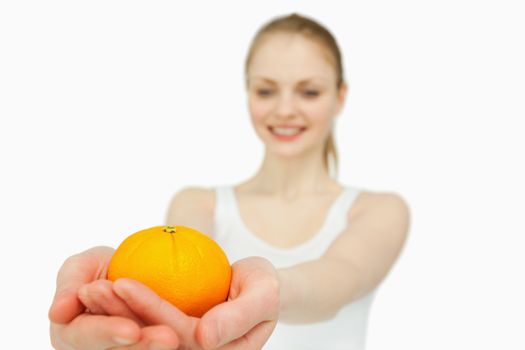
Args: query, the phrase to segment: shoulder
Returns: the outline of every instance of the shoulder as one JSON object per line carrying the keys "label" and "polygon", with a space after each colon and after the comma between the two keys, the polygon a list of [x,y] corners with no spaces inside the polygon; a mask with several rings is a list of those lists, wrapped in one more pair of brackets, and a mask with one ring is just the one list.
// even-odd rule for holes
{"label": "shoulder", "polygon": [[183,188],[176,193],[174,195],[172,199],[172,203],[177,203],[187,201],[196,202],[194,201],[202,202],[202,204],[213,204],[215,195],[214,194],[214,188],[201,187],[191,186]]}
{"label": "shoulder", "polygon": [[348,220],[349,222],[361,217],[370,217],[387,221],[392,220],[402,226],[407,226],[410,219],[410,208],[408,203],[402,195],[396,192],[385,192],[363,191],[356,197],[355,205],[350,208],[348,214]]}
{"label": "shoulder", "polygon": [[192,186],[183,188],[174,194],[170,202],[167,215],[167,224],[174,225],[183,225],[191,227],[206,233],[211,234],[213,227],[213,219],[215,203],[215,194],[213,188],[199,187]]}

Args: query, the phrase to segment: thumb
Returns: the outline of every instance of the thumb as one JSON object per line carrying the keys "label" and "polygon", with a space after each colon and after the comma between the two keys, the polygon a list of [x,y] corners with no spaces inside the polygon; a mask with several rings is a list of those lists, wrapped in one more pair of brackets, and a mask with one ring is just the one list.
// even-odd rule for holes
{"label": "thumb", "polygon": [[95,247],[68,258],[61,267],[58,273],[57,280],[55,297],[49,310],[48,316],[51,322],[63,324],[69,322],[77,316],[84,312],[85,308],[78,297],[78,291],[81,286],[97,279],[105,278],[106,270],[114,250],[109,247]]}

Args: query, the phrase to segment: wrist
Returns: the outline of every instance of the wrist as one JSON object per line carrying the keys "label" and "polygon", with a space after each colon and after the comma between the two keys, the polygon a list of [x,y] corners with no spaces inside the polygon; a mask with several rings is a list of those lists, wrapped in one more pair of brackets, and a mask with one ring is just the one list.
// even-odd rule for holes
{"label": "wrist", "polygon": [[279,285],[279,312],[280,318],[285,317],[290,309],[292,304],[292,301],[297,298],[294,283],[292,283],[292,277],[291,273],[289,269],[277,269],[277,273]]}

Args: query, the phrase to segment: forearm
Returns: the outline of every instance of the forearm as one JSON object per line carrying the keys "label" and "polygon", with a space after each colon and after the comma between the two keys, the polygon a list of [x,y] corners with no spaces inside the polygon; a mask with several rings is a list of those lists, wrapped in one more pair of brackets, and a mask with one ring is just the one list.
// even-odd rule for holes
{"label": "forearm", "polygon": [[359,297],[362,284],[358,280],[359,275],[355,267],[350,262],[337,259],[322,258],[318,260],[307,262],[290,267],[278,270],[280,282],[280,320],[293,323],[303,323],[320,321],[331,317],[345,304]]}

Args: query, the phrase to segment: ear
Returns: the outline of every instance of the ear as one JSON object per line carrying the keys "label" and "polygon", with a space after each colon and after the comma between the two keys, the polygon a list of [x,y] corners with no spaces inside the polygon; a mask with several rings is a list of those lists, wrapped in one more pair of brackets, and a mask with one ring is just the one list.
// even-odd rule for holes
{"label": "ear", "polygon": [[348,85],[346,82],[342,82],[342,83],[338,91],[338,95],[337,99],[338,101],[337,114],[339,114],[343,108],[345,103],[347,94],[349,89]]}

